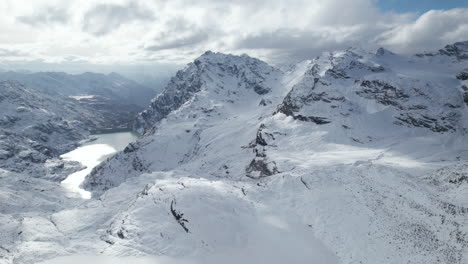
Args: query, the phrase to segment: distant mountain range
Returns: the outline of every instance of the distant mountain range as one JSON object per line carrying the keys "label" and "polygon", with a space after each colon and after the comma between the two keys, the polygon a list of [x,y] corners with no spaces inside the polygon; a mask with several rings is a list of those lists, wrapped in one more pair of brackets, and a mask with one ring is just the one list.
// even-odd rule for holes
{"label": "distant mountain range", "polygon": [[29,87],[34,87],[35,90],[51,95],[75,96],[86,95],[97,95],[118,101],[124,102],[128,105],[134,105],[142,107],[146,106],[155,95],[155,91],[147,87],[141,85],[116,73],[112,73],[107,75],[98,73],[91,73],[89,72],[75,75],[62,72],[17,72],[10,71],[6,72],[0,72],[0,80],[15,80]]}
{"label": "distant mountain range", "polygon": [[89,135],[89,129],[110,126],[109,121],[103,114],[88,106],[84,106],[75,100],[64,96],[57,95],[51,96],[29,88],[15,81],[0,81],[0,107],[1,111],[0,122],[0,162],[1,168],[43,178],[50,177],[54,178],[59,175],[53,175],[57,169],[65,164],[57,159],[59,155],[71,150],[77,146],[78,141],[86,139]]}
{"label": "distant mountain range", "polygon": [[[115,73],[109,75],[90,73],[74,75],[58,72],[10,72],[0,72],[0,86],[0,107],[2,115],[0,119],[0,159],[2,167],[13,171],[37,175],[49,175],[56,169],[48,170],[54,166],[46,164],[65,152],[75,148],[80,140],[86,139],[91,131],[105,129],[124,129],[129,127],[138,112],[149,103],[155,92],[135,82]],[[61,179],[58,174],[49,176]],[[59,166],[63,166],[63,162],[58,161]]]}

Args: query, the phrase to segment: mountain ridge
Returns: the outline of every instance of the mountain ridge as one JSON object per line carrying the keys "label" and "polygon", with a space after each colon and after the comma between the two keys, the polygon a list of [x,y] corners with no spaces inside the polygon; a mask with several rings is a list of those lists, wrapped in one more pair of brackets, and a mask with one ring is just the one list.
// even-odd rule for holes
{"label": "mountain ridge", "polygon": [[0,106],[2,110],[2,116],[0,120],[0,157],[2,168],[36,177],[50,177],[60,181],[65,176],[60,173],[54,174],[64,167],[64,162],[60,160],[58,156],[76,147],[79,141],[86,139],[89,135],[90,129],[107,125],[108,120],[91,108],[79,104],[75,100],[57,95],[52,97],[25,86],[15,81],[0,81]]}
{"label": "mountain ridge", "polygon": [[127,78],[117,73],[104,74],[98,73],[87,72],[80,74],[70,74],[63,72],[21,72],[9,71],[0,73],[0,80],[16,80],[28,86],[33,87],[39,91],[50,95],[59,94],[64,96],[97,95],[124,102],[129,105],[146,106],[155,94],[155,92],[149,88],[143,86],[134,81]]}
{"label": "mountain ridge", "polygon": [[[353,48],[342,51],[328,52],[317,58],[281,70],[254,58],[207,52],[176,74],[166,88],[135,121],[134,129],[143,133],[141,138],[94,168],[81,186],[93,193],[93,198],[75,207],[33,217],[23,222],[8,217],[7,239],[13,240],[19,231],[26,231],[19,244],[9,249],[20,264],[36,258],[46,259],[58,255],[73,255],[83,251],[110,256],[142,256],[161,255],[174,258],[188,258],[198,263],[219,263],[219,259],[236,263],[267,259],[273,263],[282,263],[293,260],[297,263],[315,262],[320,263],[465,263],[468,255],[467,205],[465,199],[468,188],[467,173],[467,150],[468,105],[465,100],[467,80],[463,76],[468,62],[443,53],[432,59],[427,56],[403,56],[384,50],[373,52]],[[51,231],[40,232],[39,239],[29,234],[39,226]],[[27,249],[40,239],[43,246],[35,253]]]}
{"label": "mountain ridge", "polygon": [[[322,221],[315,220],[314,234],[345,263],[358,259],[366,263],[384,261],[383,254],[396,260],[396,253],[389,253],[407,248],[398,258],[402,263],[411,259],[417,263],[425,263],[441,259],[455,263],[462,261],[468,244],[464,239],[456,239],[455,233],[466,235],[462,222],[465,209],[459,205],[466,182],[451,190],[454,201],[438,198],[437,189],[430,183],[420,182],[419,177],[435,178],[431,171],[466,160],[467,106],[463,99],[462,81],[455,77],[466,66],[462,60],[454,62],[450,56],[437,62],[418,57],[406,57],[383,50],[372,53],[352,48],[344,51],[326,53],[316,59],[298,65],[285,72],[253,70],[262,74],[243,82],[268,84],[266,92],[252,93],[249,85],[240,86],[228,81],[236,75],[234,71],[221,71],[225,68],[242,68],[249,59],[245,56],[234,56],[239,63],[234,67],[228,62],[231,55],[215,55],[226,60],[226,64],[211,64],[207,76],[191,70],[210,61],[193,62],[177,76],[188,74],[198,84],[188,96],[180,96],[175,88],[170,94],[176,100],[184,98],[180,104],[163,115],[158,115],[158,97],[153,102],[155,117],[141,131],[146,131],[144,136],[125,150],[94,169],[82,185],[98,197],[121,191],[131,185],[152,179],[156,185],[148,185],[143,192],[163,195],[172,177],[185,189],[196,181],[206,180],[240,187],[242,193],[249,199],[251,191],[258,194],[256,202],[280,208],[280,204],[259,193],[275,188],[277,194],[298,203],[310,202],[308,195],[298,197],[288,191],[291,186],[302,186],[304,192],[323,189],[335,194],[336,203],[337,212],[328,212],[322,200],[315,201],[313,206],[322,214],[341,221],[342,227],[359,223],[347,219],[342,200],[352,196],[347,204],[352,212],[366,223],[353,231]],[[140,205],[121,214],[115,221],[106,237],[114,243],[135,249],[145,247],[146,242],[158,248],[159,244],[135,237],[130,230],[147,230],[137,222],[146,220],[145,210],[152,208],[149,202],[136,202]],[[185,227],[192,234],[204,218],[177,203],[177,207],[187,220]],[[393,246],[379,246],[363,254],[361,247],[345,241],[355,241],[356,237],[382,242],[381,237]],[[215,94],[217,84],[230,83],[229,93]],[[442,219],[450,219],[437,230],[432,227],[441,221],[427,215],[443,215]],[[288,214],[307,219],[309,213],[292,210]],[[195,241],[190,246],[174,247],[183,251],[198,247]],[[197,233],[203,241],[212,239],[210,234]],[[171,199],[161,198],[160,202],[169,207]],[[330,230],[335,228],[341,231],[336,239]],[[179,240],[179,235],[172,234],[172,244]],[[405,204],[405,209],[398,213],[398,204]],[[190,87],[190,83],[181,85],[179,89]],[[379,251],[382,257],[368,254]],[[390,195],[388,202],[381,200]],[[158,232],[168,232],[155,227]],[[233,90],[241,97],[233,96]],[[366,199],[356,198],[364,194]],[[376,222],[365,219],[377,218]],[[400,193],[396,186],[403,188]],[[335,186],[334,181],[342,182]]]}

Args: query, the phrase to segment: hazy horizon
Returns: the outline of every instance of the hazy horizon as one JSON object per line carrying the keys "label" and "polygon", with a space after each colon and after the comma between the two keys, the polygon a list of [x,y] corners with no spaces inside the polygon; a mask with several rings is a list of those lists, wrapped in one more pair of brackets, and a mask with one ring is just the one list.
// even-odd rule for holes
{"label": "hazy horizon", "polygon": [[0,70],[61,71],[69,73],[79,73],[89,71],[105,73],[117,72],[134,79],[169,75],[207,50],[236,54],[246,53],[272,64],[313,58],[323,52],[346,48],[350,46],[361,46],[367,49],[375,49],[382,46],[399,53],[407,54],[440,48],[447,44],[465,40],[468,35],[468,4],[462,1],[403,1],[361,0],[346,2],[335,0],[307,1],[303,0],[285,1],[220,1],[206,0],[200,1],[182,0],[170,1],[120,0],[111,2],[102,0],[82,1],[41,0],[32,2],[7,0],[0,3]]}

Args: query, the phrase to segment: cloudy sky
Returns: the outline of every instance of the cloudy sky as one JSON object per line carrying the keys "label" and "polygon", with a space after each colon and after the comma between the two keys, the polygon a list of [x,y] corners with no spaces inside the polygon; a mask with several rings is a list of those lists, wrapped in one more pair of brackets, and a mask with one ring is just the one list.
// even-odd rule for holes
{"label": "cloudy sky", "polygon": [[85,68],[106,70],[114,66],[144,69],[154,65],[180,65],[189,62],[206,50],[210,50],[237,54],[244,53],[275,63],[284,61],[311,58],[324,51],[356,46],[373,49],[381,45],[400,53],[409,53],[438,49],[446,44],[468,39],[468,1],[463,0],[268,0],[55,0],[0,0],[0,68],[10,65],[20,68],[73,71]]}

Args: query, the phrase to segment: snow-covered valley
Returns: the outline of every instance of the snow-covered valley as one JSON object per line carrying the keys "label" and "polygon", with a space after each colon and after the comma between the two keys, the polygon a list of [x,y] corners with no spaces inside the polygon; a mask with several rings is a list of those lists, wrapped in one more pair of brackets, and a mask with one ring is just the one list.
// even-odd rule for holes
{"label": "snow-covered valley", "polygon": [[[67,159],[76,154],[90,160],[88,171],[71,188],[86,190],[85,198],[71,194],[60,182],[14,170],[0,162],[0,263],[157,263],[468,263],[468,99],[468,41],[448,46],[436,52],[403,57],[384,49],[373,52],[352,48],[342,51],[325,53],[316,59],[278,68],[246,55],[238,56],[207,52],[178,72],[167,86],[133,122],[133,129],[143,135],[134,142],[115,148],[118,152],[97,165],[97,161],[114,150],[99,145],[98,141],[61,157]],[[64,168],[66,175],[78,170]]]}

